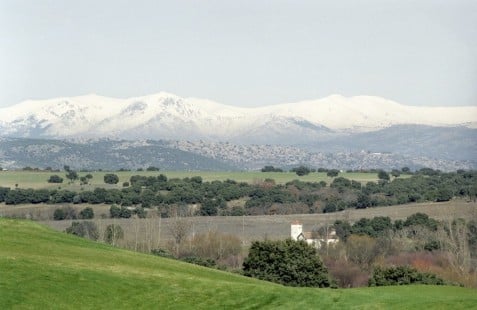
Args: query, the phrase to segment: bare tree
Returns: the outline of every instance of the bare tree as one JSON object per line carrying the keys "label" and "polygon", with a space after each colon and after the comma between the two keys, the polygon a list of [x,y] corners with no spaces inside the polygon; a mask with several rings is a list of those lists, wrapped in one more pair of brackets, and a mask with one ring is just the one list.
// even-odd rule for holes
{"label": "bare tree", "polygon": [[176,251],[176,255],[179,255],[179,249],[181,244],[187,237],[189,233],[191,228],[191,224],[190,221],[189,221],[184,218],[178,217],[174,217],[169,223],[169,231],[172,236],[174,239]]}
{"label": "bare tree", "polygon": [[377,244],[376,240],[368,236],[364,235],[351,235],[348,239],[346,243],[346,249],[347,255],[349,260],[358,265],[365,270],[368,270],[377,255]]}
{"label": "bare tree", "polygon": [[463,219],[451,220],[438,230],[437,235],[441,249],[446,252],[449,262],[453,268],[461,274],[467,274],[471,268],[471,255],[469,245],[469,236],[467,224]]}
{"label": "bare tree", "polygon": [[135,216],[133,221],[134,221],[135,239],[135,243],[134,250],[137,251],[138,251],[138,241],[139,233],[140,223],[140,219],[136,216]]}

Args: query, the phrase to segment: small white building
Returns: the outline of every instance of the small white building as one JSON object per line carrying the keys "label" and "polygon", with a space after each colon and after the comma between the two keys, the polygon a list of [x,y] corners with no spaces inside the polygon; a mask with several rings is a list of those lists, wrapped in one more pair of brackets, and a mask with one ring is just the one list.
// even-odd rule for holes
{"label": "small white building", "polygon": [[291,225],[291,239],[297,241],[302,240],[306,242],[307,244],[315,246],[316,248],[320,248],[322,244],[325,245],[333,245],[340,241],[334,228],[329,228],[325,236],[313,237],[313,232],[303,232],[303,226],[299,221],[294,221]]}

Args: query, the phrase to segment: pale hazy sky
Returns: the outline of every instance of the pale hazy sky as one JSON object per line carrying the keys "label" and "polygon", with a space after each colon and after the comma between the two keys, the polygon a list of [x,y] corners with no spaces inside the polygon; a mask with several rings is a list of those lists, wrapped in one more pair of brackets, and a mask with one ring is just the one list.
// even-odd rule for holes
{"label": "pale hazy sky", "polygon": [[331,94],[380,96],[409,105],[477,105],[477,0],[471,0],[323,1],[236,1],[139,1],[61,0],[55,1],[27,0],[0,0],[0,108],[28,99],[39,99],[95,93],[115,97],[132,97],[165,91],[186,97],[206,98],[235,106],[256,106],[321,98]]}

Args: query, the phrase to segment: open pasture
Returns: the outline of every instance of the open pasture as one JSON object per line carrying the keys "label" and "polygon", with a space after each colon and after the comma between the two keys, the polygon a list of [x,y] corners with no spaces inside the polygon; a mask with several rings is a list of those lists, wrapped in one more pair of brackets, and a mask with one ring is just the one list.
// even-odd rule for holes
{"label": "open pasture", "polygon": [[[123,182],[128,182],[131,176],[135,175],[150,176],[156,176],[160,174],[164,174],[169,178],[183,178],[197,176],[201,176],[204,181],[224,181],[229,179],[239,182],[253,183],[262,181],[266,179],[273,179],[278,184],[282,184],[296,179],[307,182],[317,182],[324,181],[328,184],[333,180],[324,173],[311,173],[301,177],[292,172],[271,172],[249,171],[236,172],[224,171],[217,172],[215,171],[113,171],[77,172],[80,177],[90,173],[93,177],[88,185],[81,185],[78,179],[73,184],[69,184],[64,171],[57,172],[47,171],[19,171],[0,171],[0,186],[14,188],[17,186],[21,188],[55,188],[60,187],[64,189],[77,190],[83,189],[90,190],[96,187],[115,188],[121,188]],[[342,172],[339,176],[365,183],[369,181],[378,181],[377,173]],[[103,178],[106,173],[113,173],[119,176],[119,183],[116,185],[105,184]],[[47,182],[48,178],[54,174],[58,175],[64,179],[63,183],[55,184]]]}

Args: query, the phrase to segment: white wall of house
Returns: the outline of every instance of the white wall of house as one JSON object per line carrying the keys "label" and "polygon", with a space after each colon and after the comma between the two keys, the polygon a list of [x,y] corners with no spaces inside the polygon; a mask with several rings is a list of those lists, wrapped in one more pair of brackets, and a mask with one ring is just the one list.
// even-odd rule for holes
{"label": "white wall of house", "polygon": [[298,223],[292,223],[291,226],[291,239],[294,240],[298,240],[298,236],[303,232],[303,228],[302,224]]}

